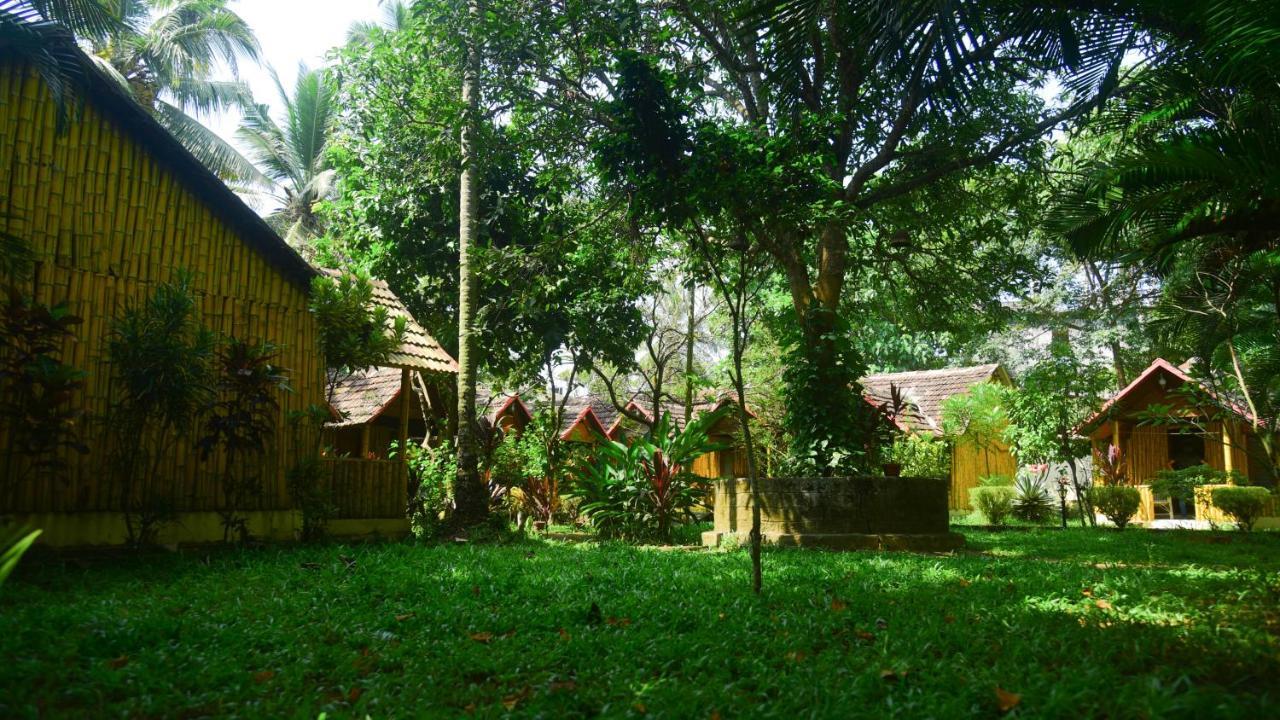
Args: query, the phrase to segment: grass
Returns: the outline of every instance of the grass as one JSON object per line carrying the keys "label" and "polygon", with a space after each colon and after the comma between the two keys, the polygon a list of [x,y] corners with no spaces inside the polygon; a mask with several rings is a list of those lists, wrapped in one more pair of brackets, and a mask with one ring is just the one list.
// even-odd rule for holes
{"label": "grass", "polygon": [[643,549],[616,545],[527,543],[506,546],[326,545],[81,561],[29,558],[0,593],[0,716],[7,717],[408,717],[873,717],[997,717],[1016,700],[1008,715],[1031,717],[1263,717],[1280,699],[1280,536],[1163,532],[1067,531],[969,532],[970,549],[952,556],[769,550],[764,597],[749,594],[746,553]]}

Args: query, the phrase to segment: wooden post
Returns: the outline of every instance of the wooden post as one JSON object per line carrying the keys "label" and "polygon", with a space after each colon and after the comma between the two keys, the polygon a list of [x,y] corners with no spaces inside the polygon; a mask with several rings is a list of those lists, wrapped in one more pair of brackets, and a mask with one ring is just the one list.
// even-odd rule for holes
{"label": "wooden post", "polygon": [[1112,420],[1112,444],[1119,452],[1121,449],[1121,428],[1119,420]]}
{"label": "wooden post", "polygon": [[370,448],[370,439],[371,429],[370,424],[366,422],[361,429],[360,454],[359,456],[361,460],[365,460],[369,458]]}
{"label": "wooden post", "polygon": [[407,448],[409,421],[411,410],[412,387],[410,370],[402,367],[400,409],[398,444],[401,464],[403,468],[404,476],[407,480]]}
{"label": "wooden post", "polygon": [[1230,434],[1230,421],[1224,421],[1221,425],[1221,431],[1223,455],[1223,467],[1225,472],[1229,474],[1233,471],[1233,459],[1232,442]]}

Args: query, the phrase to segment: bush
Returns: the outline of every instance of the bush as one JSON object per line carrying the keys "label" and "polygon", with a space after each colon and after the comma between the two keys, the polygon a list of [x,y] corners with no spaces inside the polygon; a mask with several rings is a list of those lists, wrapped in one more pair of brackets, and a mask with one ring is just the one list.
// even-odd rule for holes
{"label": "bush", "polygon": [[1204,465],[1199,465],[1177,470],[1160,470],[1150,484],[1152,492],[1158,497],[1165,497],[1194,502],[1196,487],[1208,484],[1225,484],[1240,480],[1239,476]]}
{"label": "bush", "polygon": [[951,456],[947,443],[926,435],[911,435],[896,438],[889,452],[889,457],[892,461],[900,464],[902,477],[934,477],[949,478],[951,469]]}
{"label": "bush", "polygon": [[1048,492],[1041,484],[1040,478],[1029,474],[1020,474],[1017,479],[1014,486],[1016,495],[1013,506],[1013,516],[1020,520],[1035,523],[1042,523],[1047,521],[1052,517],[1054,509],[1054,503]]}
{"label": "bush", "polygon": [[596,461],[579,467],[573,495],[581,499],[581,512],[588,517],[601,536],[634,541],[648,540],[669,541],[675,523],[688,516],[701,497],[691,470],[694,459],[722,447],[710,441],[707,432],[728,412],[726,408],[718,412],[706,413],[680,431],[675,430],[667,413],[656,423],[648,435],[635,438],[626,443],[613,441],[601,436],[595,448]]}
{"label": "bush", "polygon": [[1013,511],[1016,494],[1014,488],[1006,485],[989,485],[970,489],[970,499],[991,525],[998,526],[1004,526]]}
{"label": "bush", "polygon": [[1124,486],[1108,486],[1100,485],[1092,488],[1091,493],[1092,504],[1119,529],[1123,530],[1138,511],[1142,497],[1136,487]]}
{"label": "bush", "polygon": [[414,443],[408,447],[407,461],[410,475],[414,483],[415,491],[410,500],[409,514],[412,530],[418,538],[433,538],[443,531],[444,518],[450,507],[449,490],[456,476],[457,467],[456,454],[449,446],[423,447]]}
{"label": "bush", "polygon": [[1233,486],[1214,488],[1211,492],[1211,500],[1213,505],[1232,518],[1237,524],[1238,529],[1244,532],[1249,532],[1262,512],[1271,495],[1270,491],[1261,487],[1248,487]]}

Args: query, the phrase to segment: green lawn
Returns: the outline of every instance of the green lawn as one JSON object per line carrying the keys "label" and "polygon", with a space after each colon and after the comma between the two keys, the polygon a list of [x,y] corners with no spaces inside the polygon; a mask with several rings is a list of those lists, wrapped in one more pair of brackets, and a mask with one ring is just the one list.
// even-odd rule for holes
{"label": "green lawn", "polygon": [[766,554],[766,594],[758,599],[749,594],[747,554],[540,543],[499,546],[417,546],[409,544],[234,550],[76,562],[31,558],[0,592],[0,716],[328,717],[592,717],[998,717],[1000,687],[1013,715],[1065,717],[1264,717],[1280,702],[1280,537],[1073,530],[969,534],[970,550],[953,556],[772,550]]}

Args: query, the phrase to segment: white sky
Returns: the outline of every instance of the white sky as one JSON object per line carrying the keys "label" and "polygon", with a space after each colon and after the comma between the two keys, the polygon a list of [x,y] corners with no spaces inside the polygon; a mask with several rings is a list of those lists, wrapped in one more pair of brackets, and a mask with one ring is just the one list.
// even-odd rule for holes
{"label": "white sky", "polygon": [[[348,28],[356,21],[379,21],[383,15],[378,0],[233,0],[229,6],[244,19],[255,32],[262,48],[262,67],[242,62],[239,76],[251,86],[256,102],[270,104],[274,116],[279,114],[278,94],[268,72],[268,66],[274,67],[286,89],[292,90],[300,61],[313,68],[321,65],[328,50],[344,43]],[[239,112],[232,112],[199,118],[225,139],[234,143],[234,133],[239,123]]]}

